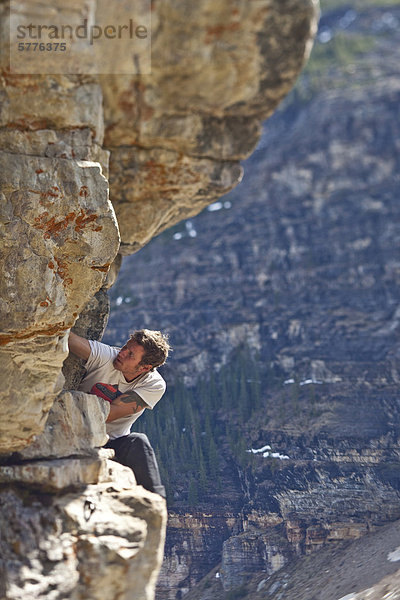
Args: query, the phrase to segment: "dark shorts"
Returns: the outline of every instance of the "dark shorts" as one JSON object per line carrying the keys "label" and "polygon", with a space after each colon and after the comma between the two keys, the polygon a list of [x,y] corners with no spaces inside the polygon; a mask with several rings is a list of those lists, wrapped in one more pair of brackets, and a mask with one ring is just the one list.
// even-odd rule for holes
{"label": "dark shorts", "polygon": [[121,464],[130,467],[134,473],[138,485],[142,485],[146,489],[156,493],[166,498],[165,488],[162,484],[158,466],[154,451],[147,436],[141,433],[132,433],[109,441],[104,447],[114,449],[115,453],[115,460]]}

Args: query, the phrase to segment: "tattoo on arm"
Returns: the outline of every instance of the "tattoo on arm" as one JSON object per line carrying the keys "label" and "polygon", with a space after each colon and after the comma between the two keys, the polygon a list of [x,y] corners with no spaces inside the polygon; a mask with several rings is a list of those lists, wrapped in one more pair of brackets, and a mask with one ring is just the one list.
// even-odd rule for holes
{"label": "tattoo on arm", "polygon": [[123,394],[117,398],[118,404],[122,403],[131,405],[134,414],[139,411],[150,406],[140,397],[140,395],[133,391],[128,392]]}

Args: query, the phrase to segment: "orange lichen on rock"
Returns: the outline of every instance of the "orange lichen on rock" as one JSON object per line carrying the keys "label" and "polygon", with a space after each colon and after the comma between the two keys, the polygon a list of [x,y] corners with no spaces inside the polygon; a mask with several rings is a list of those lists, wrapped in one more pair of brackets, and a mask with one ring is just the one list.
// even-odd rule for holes
{"label": "orange lichen on rock", "polygon": [[[88,225],[92,223],[98,218],[98,214],[85,215],[84,211],[82,209],[80,213],[76,218],[75,221],[76,222],[75,229],[77,232],[81,231]],[[94,230],[93,227],[92,230]]]}
{"label": "orange lichen on rock", "polygon": [[0,71],[0,80],[2,80],[6,86],[17,88],[24,88],[28,91],[37,91],[39,88],[39,83],[40,81],[38,77],[32,77],[32,75],[28,75],[16,74],[11,72],[10,68],[5,68]]}
{"label": "orange lichen on rock", "polygon": [[88,186],[81,186],[79,194],[80,197],[87,197],[89,195],[89,191],[87,187]]}
{"label": "orange lichen on rock", "polygon": [[143,174],[143,179],[147,189],[156,189],[160,191],[165,195],[179,193],[181,183],[190,184],[194,184],[199,183],[201,179],[201,175],[197,172],[193,170],[182,160],[183,156],[180,154],[174,165],[167,165],[159,163],[152,159],[149,160],[144,163],[145,171]]}
{"label": "orange lichen on rock", "polygon": [[48,219],[49,213],[46,211],[39,216],[35,218],[35,222],[33,226],[37,229],[44,230],[44,239],[50,239],[50,237],[57,237],[62,231],[66,230],[69,224],[74,221],[76,217],[76,213],[72,212],[67,215],[61,220],[57,221],[55,216]]}
{"label": "orange lichen on rock", "polygon": [[215,26],[211,26],[207,28],[206,33],[206,40],[205,40],[207,44],[215,41],[215,39],[220,37],[227,32],[237,32],[240,28],[240,22],[233,22],[228,24],[220,24]]}
{"label": "orange lichen on rock", "polygon": [[109,268],[110,268],[110,264],[108,262],[108,264],[100,266],[92,266],[91,269],[100,271],[104,272],[108,272]]}
{"label": "orange lichen on rock", "polygon": [[68,228],[70,224],[75,223],[74,229],[77,233],[83,231],[87,226],[91,225],[91,230],[95,232],[102,231],[103,227],[99,225],[95,226],[94,221],[98,219],[98,214],[87,214],[81,209],[80,213],[71,212],[59,220],[56,216],[49,217],[49,212],[45,211],[35,218],[33,227],[44,231],[44,238],[46,239],[55,238]]}
{"label": "orange lichen on rock", "polygon": [[44,119],[39,119],[35,120],[26,115],[26,116],[9,123],[5,126],[10,129],[15,129],[21,131],[36,131],[45,129],[49,129],[50,124],[48,120],[43,118]]}
{"label": "orange lichen on rock", "polygon": [[65,331],[71,327],[72,323],[68,325],[64,322],[59,322],[44,328],[31,328],[10,334],[0,333],[0,346],[4,346],[10,343],[22,340],[33,338],[37,336],[51,336],[56,335]]}
{"label": "orange lichen on rock", "polygon": [[[62,258],[54,257],[54,262],[50,260],[47,266],[55,272],[63,281],[64,286],[69,285],[73,283],[72,277],[69,277],[69,263]],[[54,263],[55,261],[56,265]]]}
{"label": "orange lichen on rock", "polygon": [[46,296],[46,299],[38,304],[42,307],[48,307],[52,302],[48,296]]}

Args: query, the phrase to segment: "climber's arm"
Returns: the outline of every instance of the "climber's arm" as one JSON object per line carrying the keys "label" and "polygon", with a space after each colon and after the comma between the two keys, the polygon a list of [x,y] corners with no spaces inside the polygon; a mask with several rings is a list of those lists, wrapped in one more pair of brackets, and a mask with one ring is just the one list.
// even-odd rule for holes
{"label": "climber's arm", "polygon": [[110,407],[110,412],[105,422],[110,422],[122,417],[140,412],[145,408],[149,408],[149,405],[142,399],[140,395],[133,391],[131,391],[124,394],[120,395],[111,402]]}
{"label": "climber's arm", "polygon": [[88,340],[76,334],[71,331],[69,335],[68,343],[70,352],[82,359],[86,361],[89,357],[91,353],[90,345]]}

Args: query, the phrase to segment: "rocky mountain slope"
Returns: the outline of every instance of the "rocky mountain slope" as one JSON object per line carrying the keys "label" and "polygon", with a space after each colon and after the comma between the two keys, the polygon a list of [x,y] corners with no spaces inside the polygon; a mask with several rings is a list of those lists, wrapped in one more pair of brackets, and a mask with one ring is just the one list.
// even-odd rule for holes
{"label": "rocky mountain slope", "polygon": [[[269,578],[264,573],[254,576],[244,586],[237,588],[230,598],[253,598],[257,600],[271,599],[276,600],[348,600],[382,600],[386,598],[397,600],[400,596],[399,545],[399,520],[351,543],[343,542],[326,546],[317,553],[296,559],[286,568],[282,569]],[[186,595],[187,600],[219,600],[227,597],[222,588],[218,570],[214,569],[194,590]]]}
{"label": "rocky mountain slope", "polygon": [[[243,184],[198,216],[159,237],[123,265],[121,278],[114,288],[107,341],[121,343],[128,324],[168,329],[176,352],[165,374],[170,382],[170,404],[161,415],[167,430],[170,417],[176,419],[174,382],[179,377],[190,387],[200,378],[204,394],[211,394],[216,430],[212,429],[220,457],[221,488],[217,490],[213,479],[201,503],[189,502],[186,474],[180,472],[173,480],[166,554],[159,586],[159,600],[179,598],[217,563],[221,597],[247,597],[242,588],[254,573],[263,572],[264,579],[296,557],[332,543],[355,539],[400,516],[399,465],[399,282],[399,108],[400,86],[398,78],[400,8],[397,2],[348,4],[330,2],[325,5],[313,58],[293,93],[266,124],[259,147],[246,164]],[[206,378],[233,364],[232,354],[238,347],[258,356],[262,404],[248,415],[240,414],[240,400],[231,408],[207,387]],[[232,452],[229,431],[242,443],[242,452]],[[201,397],[191,397],[192,407],[202,415]],[[153,432],[150,416],[143,421],[143,428]]]}

